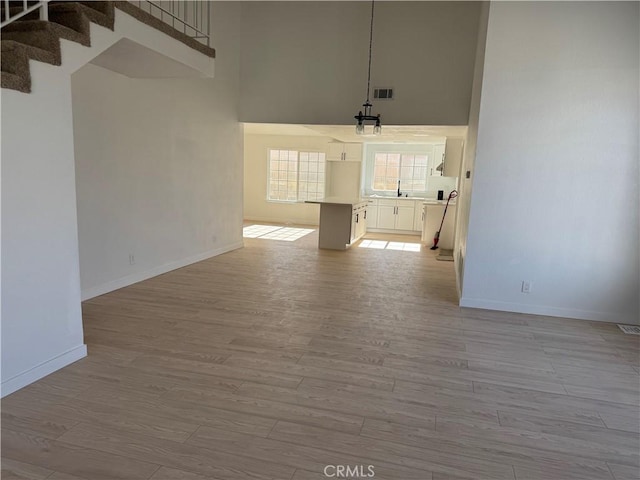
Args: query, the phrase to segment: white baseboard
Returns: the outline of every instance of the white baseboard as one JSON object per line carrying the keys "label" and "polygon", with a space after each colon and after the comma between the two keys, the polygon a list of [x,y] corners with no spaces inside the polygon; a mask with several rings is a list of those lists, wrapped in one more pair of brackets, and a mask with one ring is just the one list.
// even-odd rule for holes
{"label": "white baseboard", "polygon": [[486,300],[474,298],[462,297],[459,303],[460,307],[466,307],[529,314],[597,321],[637,325],[639,321],[634,315],[630,314],[613,313],[545,306],[543,305],[532,305]]}
{"label": "white baseboard", "polygon": [[81,295],[81,300],[84,301],[148,279],[192,264],[243,247],[242,241],[216,249],[207,251],[200,254],[156,267],[148,270],[123,277],[97,286],[82,290]]}
{"label": "white baseboard", "polygon": [[459,304],[461,307],[462,297],[461,280],[460,275],[460,271],[456,254],[456,252],[454,252],[454,268],[456,280],[456,291]]}
{"label": "white baseboard", "polygon": [[84,343],[70,350],[40,364],[17,375],[7,380],[2,382],[0,389],[0,396],[4,397],[54,372],[70,364],[87,356],[87,348]]}

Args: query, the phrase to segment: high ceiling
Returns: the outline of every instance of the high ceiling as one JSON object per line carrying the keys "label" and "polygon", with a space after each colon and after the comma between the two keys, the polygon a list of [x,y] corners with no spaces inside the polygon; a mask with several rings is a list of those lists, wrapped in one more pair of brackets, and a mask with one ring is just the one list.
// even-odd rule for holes
{"label": "high ceiling", "polygon": [[467,126],[421,126],[417,125],[407,126],[393,126],[383,125],[381,136],[366,135],[360,136],[355,134],[355,125],[304,125],[244,123],[245,133],[261,135],[325,136],[342,142],[373,143],[384,143],[388,142],[407,143],[443,143],[446,137],[466,137]]}

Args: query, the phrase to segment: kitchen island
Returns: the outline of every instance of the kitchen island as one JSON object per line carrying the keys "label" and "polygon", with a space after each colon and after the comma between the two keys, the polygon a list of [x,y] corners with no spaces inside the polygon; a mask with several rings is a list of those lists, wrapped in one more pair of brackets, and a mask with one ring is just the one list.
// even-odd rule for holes
{"label": "kitchen island", "polygon": [[358,198],[327,197],[322,199],[306,201],[305,203],[320,204],[319,238],[318,246],[322,249],[345,250],[362,237],[366,232],[366,215],[368,201]]}

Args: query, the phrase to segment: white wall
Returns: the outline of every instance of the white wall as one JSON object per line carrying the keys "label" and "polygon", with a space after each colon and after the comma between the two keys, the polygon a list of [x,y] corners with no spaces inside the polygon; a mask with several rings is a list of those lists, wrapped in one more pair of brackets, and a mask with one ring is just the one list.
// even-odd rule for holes
{"label": "white wall", "polygon": [[8,394],[62,366],[86,355],[81,321],[75,200],[71,98],[68,76],[51,66],[31,62],[33,92],[29,95],[2,89],[2,355],[2,395]]}
{"label": "white wall", "polygon": [[[92,47],[85,47],[65,40],[61,41],[62,67],[31,61],[32,93],[28,94],[2,89],[2,176],[1,180],[2,272],[1,312],[2,360],[2,397],[86,355],[86,348],[83,343],[75,181],[71,80],[72,73],[122,38],[128,38],[205,72],[211,72],[212,60],[177,41],[137,21],[116,9],[115,32],[92,24],[91,29]],[[222,171],[228,180],[233,178],[236,191],[225,198],[221,191],[212,195],[219,201],[216,225],[231,224],[231,217],[236,217],[236,236],[240,233],[242,176],[241,133],[236,123],[237,97],[234,93],[239,81],[238,38],[233,37],[238,29],[240,9],[237,4],[216,5],[213,9],[225,9],[226,15],[217,16],[219,40],[228,39],[228,48],[222,48],[216,63],[228,66],[230,74],[221,74],[220,86],[230,97],[221,96],[206,100],[223,109],[226,120],[215,125],[224,129],[215,135],[227,135],[231,140],[225,150],[216,151],[231,165]],[[180,146],[188,153],[198,149],[188,141],[190,135],[184,134]],[[153,133],[149,144],[159,140]],[[136,126],[149,134],[143,124]],[[190,245],[182,253],[188,256]],[[146,102],[150,94],[141,95]]]}
{"label": "white wall", "polygon": [[[82,297],[86,299],[241,246],[242,242],[242,131],[237,119],[239,60],[239,40],[231,27],[239,20],[240,6],[226,3],[214,5],[217,20],[226,24],[216,29],[216,47],[221,53],[216,62],[216,79],[133,79],[91,64],[87,65],[72,76],[75,137],[76,175]],[[134,255],[135,264],[130,264],[129,254]]]}
{"label": "white wall", "polygon": [[[325,1],[293,2],[262,2],[243,2],[242,53],[242,78],[240,118],[244,122],[336,124],[349,124],[365,100],[366,92],[370,13],[370,2]],[[374,111],[382,115],[383,125],[397,124],[466,125],[468,120],[480,4],[476,2],[383,2],[376,2],[372,74],[372,87],[394,87],[396,98],[392,101],[374,101]]]}
{"label": "white wall", "polygon": [[[635,2],[498,2],[491,4],[487,40],[465,266],[462,305],[478,307],[628,323],[639,323],[639,198],[638,187],[639,83],[639,4]],[[520,293],[522,280],[534,282],[531,294]]]}
{"label": "white wall", "polygon": [[[245,220],[312,225],[317,225],[319,221],[319,206],[314,204],[274,202],[267,201],[268,175],[268,149],[286,149],[307,151],[327,151],[327,143],[333,140],[327,137],[315,136],[280,135],[245,135],[244,146],[244,216]],[[331,178],[330,170],[334,162],[327,162],[327,183]]]}
{"label": "white wall", "polygon": [[[462,159],[458,180],[458,187],[459,195],[457,199],[455,236],[454,243],[454,259],[458,292],[458,296],[462,297],[462,287],[464,279],[464,263],[466,256],[466,247],[474,172],[479,119],[486,40],[490,2],[483,2],[480,16],[471,100],[466,141],[464,143]],[[466,172],[470,172],[470,177],[466,179]]]}

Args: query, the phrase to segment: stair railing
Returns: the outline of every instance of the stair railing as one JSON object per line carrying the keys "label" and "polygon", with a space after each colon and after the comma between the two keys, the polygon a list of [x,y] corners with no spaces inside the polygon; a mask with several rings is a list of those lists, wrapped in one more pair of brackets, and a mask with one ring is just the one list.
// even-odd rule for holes
{"label": "stair railing", "polygon": [[[40,20],[47,21],[48,19],[48,10],[47,6],[48,0],[44,0],[35,2],[26,0],[23,0],[22,5],[17,5],[15,1],[11,2],[8,0],[3,0],[3,5],[2,20],[0,24],[0,28],[4,27],[18,19],[39,9]],[[11,14],[11,8],[18,11],[15,13]]]}
{"label": "stair railing", "polygon": [[202,0],[165,0],[161,1],[139,0],[129,0],[129,2],[137,6],[142,10],[152,15],[176,29],[208,46],[211,46],[210,7],[210,1]]}

